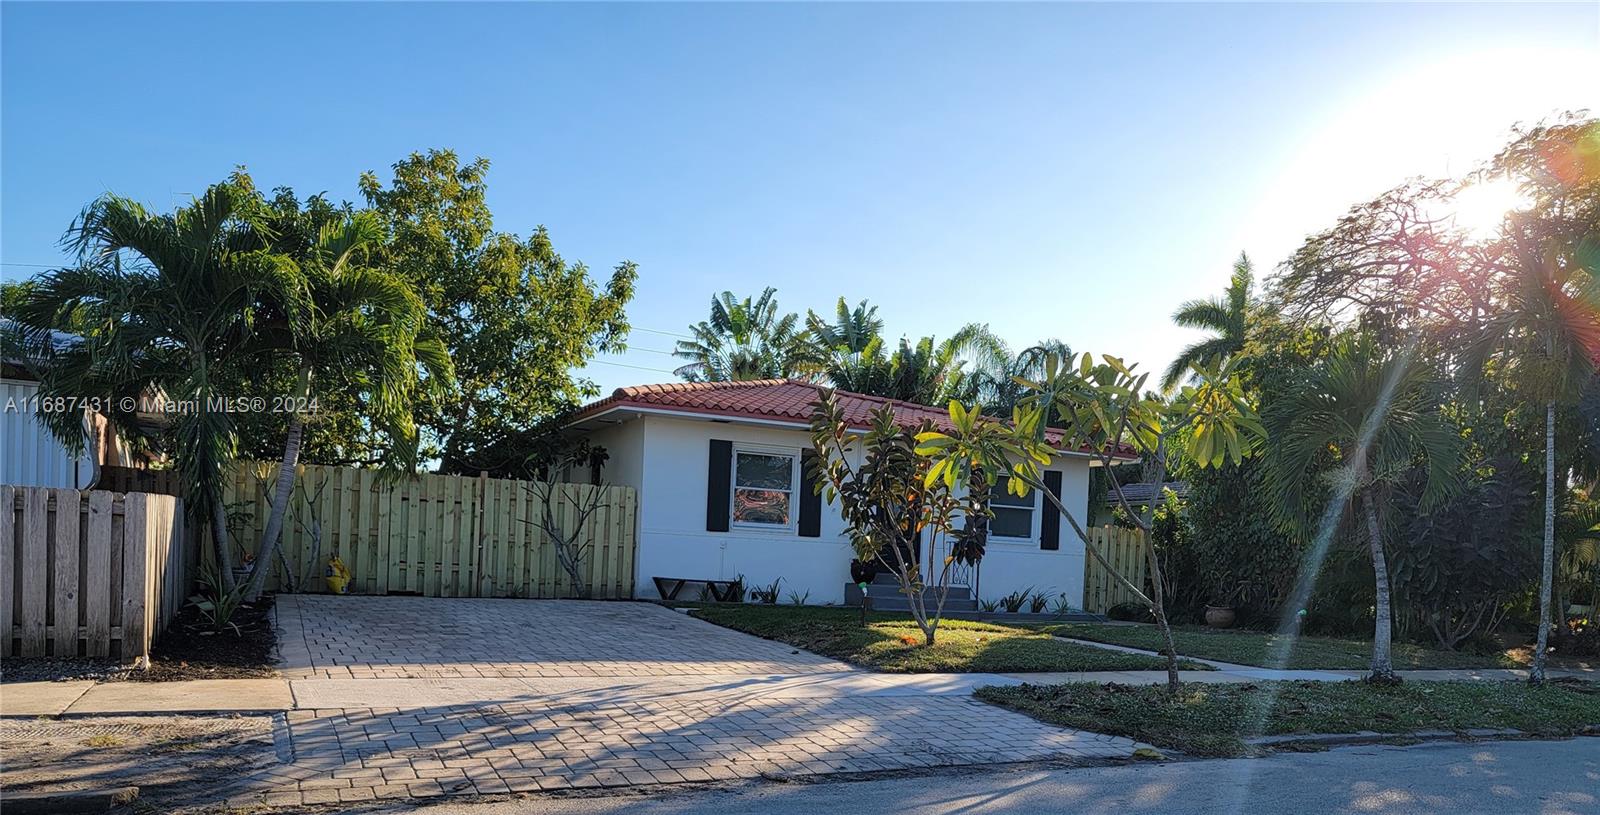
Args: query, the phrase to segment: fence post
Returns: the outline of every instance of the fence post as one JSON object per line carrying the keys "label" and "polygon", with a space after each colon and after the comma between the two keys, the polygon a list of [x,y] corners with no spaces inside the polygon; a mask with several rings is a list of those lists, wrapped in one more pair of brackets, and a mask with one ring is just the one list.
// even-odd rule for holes
{"label": "fence post", "polygon": [[0,485],[0,656],[13,656],[13,605],[12,598],[16,596],[17,585],[16,572],[18,542],[16,538],[15,513],[16,490],[12,485]]}

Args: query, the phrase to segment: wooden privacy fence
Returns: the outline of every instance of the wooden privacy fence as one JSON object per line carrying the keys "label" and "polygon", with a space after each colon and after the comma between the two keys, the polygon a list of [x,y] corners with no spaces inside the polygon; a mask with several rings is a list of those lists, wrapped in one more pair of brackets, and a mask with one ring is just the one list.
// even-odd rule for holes
{"label": "wooden privacy fence", "polygon": [[[385,478],[375,471],[319,465],[300,466],[280,543],[299,591],[323,592],[327,558],[336,552],[353,575],[348,592],[363,594],[407,593],[427,596],[557,598],[572,596],[570,582],[553,546],[539,528],[540,499],[529,488],[544,486],[526,481],[439,475]],[[636,497],[631,487],[561,484],[556,491],[582,500],[601,489],[603,505],[591,517],[584,533],[592,543],[585,555],[584,568],[593,598],[629,598],[633,597]],[[237,468],[224,493],[236,542],[255,552],[269,517],[277,464],[250,464]],[[570,500],[559,500],[555,517],[568,532],[578,512]],[[268,586],[288,590],[281,563],[273,563]]]}
{"label": "wooden privacy fence", "polygon": [[[1091,544],[1108,560],[1114,570],[1142,588],[1147,585],[1146,541],[1139,530],[1108,525],[1088,530]],[[1084,610],[1092,613],[1105,614],[1111,607],[1124,603],[1141,603],[1137,596],[1091,554],[1086,552],[1084,603]]]}
{"label": "wooden privacy fence", "polygon": [[0,654],[7,656],[73,656],[116,657],[129,661],[148,655],[151,639],[169,623],[184,603],[188,587],[182,504],[173,496],[0,485],[0,612]]}
{"label": "wooden privacy fence", "polygon": [[182,494],[180,478],[176,470],[154,470],[112,465],[101,465],[98,481],[92,486],[105,490],[115,492],[139,492],[178,496]]}

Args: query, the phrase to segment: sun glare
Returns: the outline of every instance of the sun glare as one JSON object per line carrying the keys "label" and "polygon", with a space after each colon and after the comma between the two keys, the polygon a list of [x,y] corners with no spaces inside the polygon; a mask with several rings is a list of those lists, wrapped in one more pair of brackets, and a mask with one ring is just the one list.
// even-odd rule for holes
{"label": "sun glare", "polygon": [[1526,198],[1512,181],[1502,179],[1495,179],[1477,183],[1464,187],[1452,198],[1447,217],[1451,219],[1455,227],[1479,238],[1491,238],[1499,233],[1507,215],[1528,204]]}

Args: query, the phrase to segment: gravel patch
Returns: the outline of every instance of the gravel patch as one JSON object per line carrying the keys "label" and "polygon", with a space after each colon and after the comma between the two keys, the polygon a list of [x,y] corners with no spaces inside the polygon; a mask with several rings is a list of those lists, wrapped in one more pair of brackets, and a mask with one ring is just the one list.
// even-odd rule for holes
{"label": "gravel patch", "polygon": [[13,657],[5,660],[0,666],[0,682],[65,681],[83,680],[104,681],[115,681],[125,679],[133,670],[131,666],[121,664],[115,660],[97,658]]}

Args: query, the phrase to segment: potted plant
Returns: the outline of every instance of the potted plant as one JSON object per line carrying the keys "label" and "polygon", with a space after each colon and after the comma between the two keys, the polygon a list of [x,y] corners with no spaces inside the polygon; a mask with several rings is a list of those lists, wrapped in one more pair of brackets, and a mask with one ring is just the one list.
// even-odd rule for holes
{"label": "potted plant", "polygon": [[1207,604],[1204,614],[1205,623],[1210,627],[1218,629],[1224,629],[1231,628],[1237,620],[1235,605],[1244,591],[1244,583],[1235,583],[1229,588],[1224,588],[1213,592],[1213,597],[1217,598],[1215,602]]}
{"label": "potted plant", "polygon": [[859,584],[871,584],[878,571],[877,563],[872,562],[866,562],[859,559],[852,559],[850,563],[850,574],[853,582]]}

